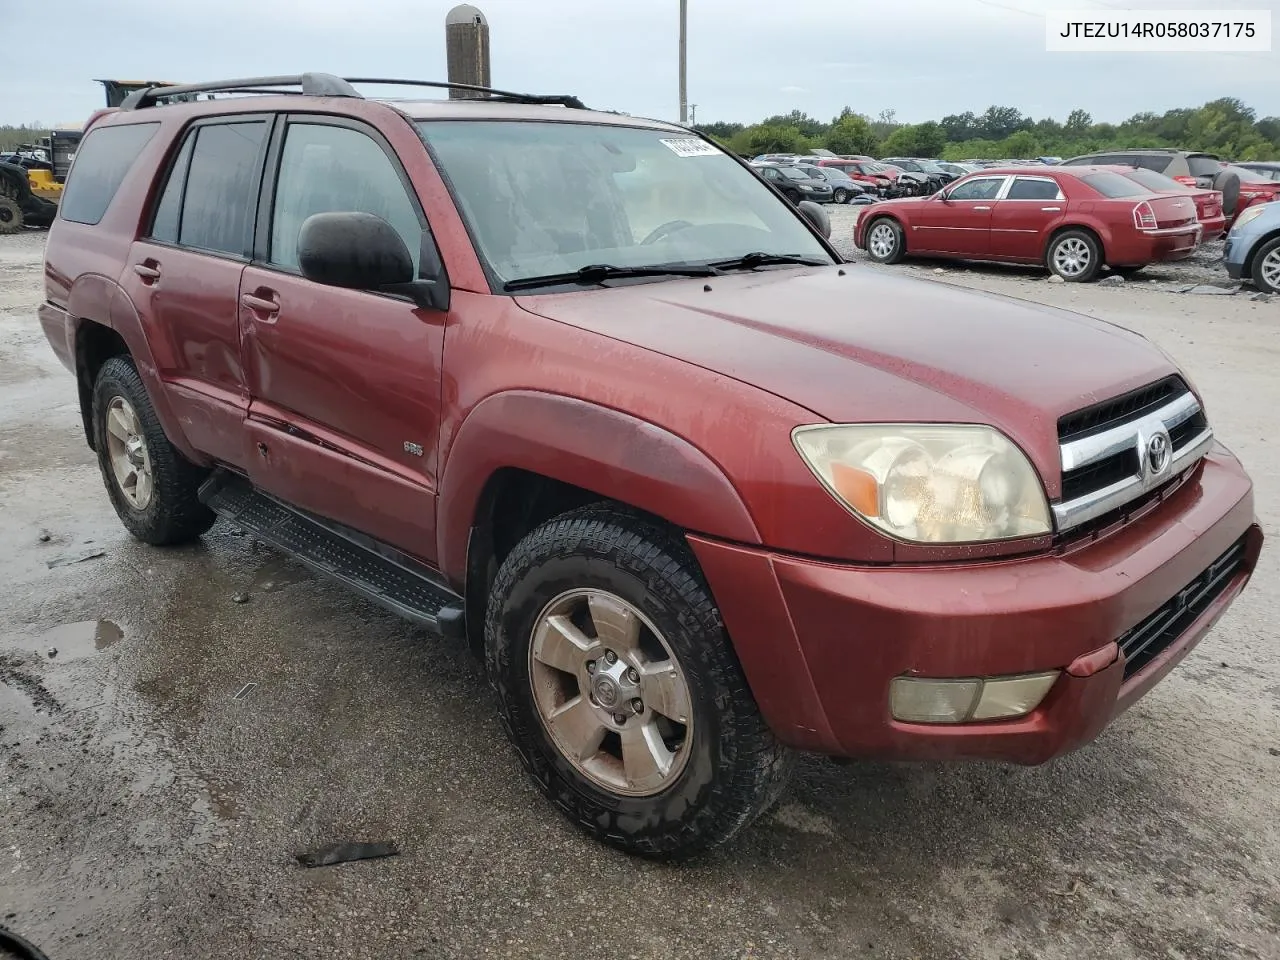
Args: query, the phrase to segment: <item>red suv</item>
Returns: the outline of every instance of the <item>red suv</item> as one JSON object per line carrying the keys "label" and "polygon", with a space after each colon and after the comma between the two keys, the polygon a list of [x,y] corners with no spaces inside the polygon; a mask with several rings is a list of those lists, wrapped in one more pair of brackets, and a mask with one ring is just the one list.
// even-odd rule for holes
{"label": "red suv", "polygon": [[[1043,761],[1086,743],[1176,665],[1245,586],[1262,546],[1249,477],[1214,435],[1199,393],[1162,352],[1140,337],[1074,314],[842,265],[809,206],[792,207],[738,159],[680,126],[583,109],[578,100],[489,92],[484,99],[378,101],[360,96],[353,81],[315,74],[139,91],[88,127],[48,242],[41,321],[54,350],[77,378],[85,430],[122,523],[143,542],[163,546],[196,539],[222,515],[357,592],[483,652],[507,732],[541,791],[578,825],[629,852],[677,858],[726,840],[779,796],[796,750],[860,757]],[[163,105],[160,98],[212,91],[259,94]]]}

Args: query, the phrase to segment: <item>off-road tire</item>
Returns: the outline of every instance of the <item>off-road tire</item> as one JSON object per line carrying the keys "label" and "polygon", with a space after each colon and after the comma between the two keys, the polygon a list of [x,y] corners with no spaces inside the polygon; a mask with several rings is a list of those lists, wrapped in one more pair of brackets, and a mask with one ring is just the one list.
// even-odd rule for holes
{"label": "off-road tire", "polygon": [[[209,472],[190,462],[170,443],[159,422],[148,394],[132,360],[122,355],[106,360],[98,374],[93,391],[92,417],[95,445],[103,480],[113,505],[123,525],[137,539],[155,546],[177,545],[195,540],[212,526],[217,516],[198,499],[198,489]],[[150,459],[153,481],[153,492],[149,503],[140,511],[127,501],[115,477],[108,454],[106,415],[111,400],[122,397],[136,412]]]}
{"label": "off-road tire", "polygon": [[[895,264],[900,262],[906,254],[906,249],[904,233],[899,223],[890,216],[880,216],[871,219],[866,228],[865,240],[868,256],[874,262],[886,264]],[[872,249],[872,236],[877,228],[886,227],[893,233],[893,248],[887,252],[877,252]]]}
{"label": "off-road tire", "polygon": [[1268,280],[1264,272],[1264,265],[1267,261],[1268,256],[1280,249],[1280,237],[1277,237],[1260,246],[1253,255],[1251,263],[1251,277],[1254,284],[1260,291],[1273,294],[1280,294],[1280,286]]}
{"label": "off-road tire", "polygon": [[[685,860],[728,840],[776,802],[792,772],[793,753],[778,743],[761,716],[730,643],[717,608],[688,545],[676,532],[643,517],[611,505],[590,505],[552,519],[528,534],[507,557],[496,576],[487,608],[485,646],[487,673],[498,697],[503,725],[533,781],[562,813],[595,838],[632,854],[667,860]],[[633,605],[661,631],[688,684],[692,714],[691,753],[670,786],[650,797],[631,797],[609,792],[583,776],[552,742],[540,718],[529,680],[530,645],[538,616],[552,600],[570,590],[587,588],[607,591]]]}
{"label": "off-road tire", "polygon": [[0,193],[0,235],[16,234],[22,231],[24,227],[25,219],[22,209],[14,199]]}
{"label": "off-road tire", "polygon": [[[1102,247],[1095,235],[1089,231],[1080,229],[1067,229],[1054,236],[1047,247],[1045,263],[1050,272],[1060,277],[1067,282],[1085,283],[1091,282],[1097,278],[1104,264]],[[1079,272],[1072,272],[1059,269],[1057,261],[1057,253],[1064,245],[1081,243],[1088,249],[1088,264]]]}

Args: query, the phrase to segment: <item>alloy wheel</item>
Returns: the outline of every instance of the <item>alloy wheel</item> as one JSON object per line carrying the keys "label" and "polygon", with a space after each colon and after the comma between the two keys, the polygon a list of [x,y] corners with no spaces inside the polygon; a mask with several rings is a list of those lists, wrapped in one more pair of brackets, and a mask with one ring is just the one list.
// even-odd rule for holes
{"label": "alloy wheel", "polygon": [[530,650],[529,678],[538,717],[557,750],[583,775],[612,794],[636,797],[652,796],[670,786],[684,769],[694,728],[689,685],[668,643],[648,619],[626,600],[602,590],[580,589],[563,593],[550,602],[536,618]]}
{"label": "alloy wheel", "polygon": [[1055,270],[1064,277],[1076,277],[1082,275],[1090,268],[1092,261],[1092,252],[1085,241],[1076,237],[1069,237],[1055,246],[1053,257],[1053,262]]}
{"label": "alloy wheel", "polygon": [[110,401],[106,413],[106,435],[108,456],[117,486],[130,506],[137,510],[145,510],[151,501],[154,491],[154,478],[150,456],[138,417],[133,407],[123,397],[117,396]]}
{"label": "alloy wheel", "polygon": [[1272,290],[1280,290],[1280,246],[1268,252],[1258,267],[1263,281]]}
{"label": "alloy wheel", "polygon": [[868,248],[873,255],[878,258],[886,258],[892,255],[896,248],[897,238],[895,231],[889,224],[882,222],[873,227],[868,238]]}

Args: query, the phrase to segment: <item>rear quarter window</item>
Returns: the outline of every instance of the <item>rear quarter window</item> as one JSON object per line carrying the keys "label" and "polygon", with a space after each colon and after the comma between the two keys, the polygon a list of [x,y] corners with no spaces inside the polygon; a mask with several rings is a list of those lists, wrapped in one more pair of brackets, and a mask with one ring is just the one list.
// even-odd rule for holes
{"label": "rear quarter window", "polygon": [[1206,155],[1194,155],[1186,157],[1186,164],[1190,175],[1196,177],[1205,177],[1216,176],[1222,168],[1222,163],[1218,160]]}
{"label": "rear quarter window", "polygon": [[59,206],[60,217],[65,220],[96,226],[101,221],[121,184],[143,149],[156,133],[160,123],[154,122],[92,128],[80,145]]}
{"label": "rear quarter window", "polygon": [[1136,182],[1116,173],[1106,172],[1099,172],[1086,175],[1080,178],[1083,183],[1105,198],[1128,198],[1146,195],[1150,195],[1151,191]]}

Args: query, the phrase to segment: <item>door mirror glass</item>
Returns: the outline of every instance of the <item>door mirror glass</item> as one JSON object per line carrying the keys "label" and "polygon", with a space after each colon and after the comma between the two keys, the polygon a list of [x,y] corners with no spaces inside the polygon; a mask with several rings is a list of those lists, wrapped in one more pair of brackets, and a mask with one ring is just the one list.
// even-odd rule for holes
{"label": "door mirror glass", "polygon": [[831,234],[831,226],[829,217],[823,207],[815,202],[805,200],[798,204],[799,212],[817,228],[825,238],[829,239]]}

